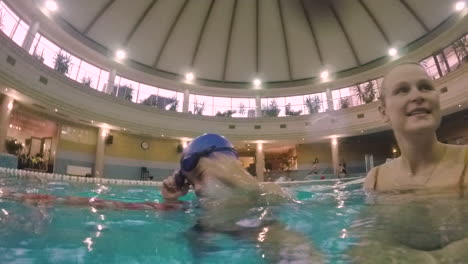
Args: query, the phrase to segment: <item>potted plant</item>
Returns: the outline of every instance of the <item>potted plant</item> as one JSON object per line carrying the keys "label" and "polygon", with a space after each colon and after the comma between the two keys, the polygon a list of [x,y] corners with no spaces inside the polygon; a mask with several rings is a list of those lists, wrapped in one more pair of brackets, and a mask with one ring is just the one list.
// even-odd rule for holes
{"label": "potted plant", "polygon": [[205,107],[205,102],[201,103],[198,103],[195,99],[194,104],[194,114],[198,115],[202,115]]}
{"label": "potted plant", "polygon": [[467,37],[463,37],[458,40],[455,41],[452,45],[453,48],[455,52],[461,63],[467,63],[468,61],[468,39]]}
{"label": "potted plant", "polygon": [[271,100],[269,104],[267,105],[263,105],[263,109],[262,111],[264,116],[271,117],[277,117],[281,111],[276,101],[277,100]]}
{"label": "potted plant", "polygon": [[374,101],[376,97],[376,93],[374,87],[374,82],[372,81],[368,81],[366,84],[362,85],[356,85],[354,88],[355,91],[358,96],[362,102],[366,103],[364,104],[370,103]]}
{"label": "potted plant", "polygon": [[121,85],[117,86],[114,86],[113,90],[111,94],[111,95],[122,98],[128,101],[131,101],[133,96],[133,90],[131,86],[132,85]]}
{"label": "potted plant", "polygon": [[310,96],[306,98],[305,103],[306,106],[309,113],[310,114],[318,113],[320,108],[321,101],[319,96],[315,95],[316,96],[310,97]]}
{"label": "potted plant", "polygon": [[71,65],[71,56],[65,54],[61,51],[57,53],[56,53],[54,57],[54,70],[62,74],[67,74]]}
{"label": "potted plant", "polygon": [[21,151],[23,149],[23,145],[16,140],[12,139],[8,140],[6,140],[5,145],[5,146],[7,153],[14,155],[18,155]]}
{"label": "potted plant", "polygon": [[239,107],[238,111],[239,109],[238,113],[242,116],[246,113],[245,109],[245,105],[242,103],[240,103],[238,109]]}
{"label": "potted plant", "polygon": [[233,117],[231,116],[237,112],[236,110],[229,110],[222,112],[222,113],[218,111],[216,114],[216,116],[225,117],[230,117],[228,118]]}
{"label": "potted plant", "polygon": [[302,110],[296,110],[298,111],[291,110],[291,103],[288,103],[285,108],[285,115],[290,116],[297,116],[302,114]]}
{"label": "potted plant", "polygon": [[92,88],[92,81],[91,77],[87,76],[83,76],[81,80],[81,82],[85,87]]}
{"label": "potted plant", "polygon": [[42,63],[44,62],[43,51],[42,52],[40,55],[38,53],[34,53],[33,56],[34,58],[38,60]]}
{"label": "potted plant", "polygon": [[180,102],[175,98],[177,97],[173,97],[172,100],[173,100],[172,103],[169,104],[168,110],[171,111],[177,111],[178,103]]}
{"label": "potted plant", "polygon": [[340,104],[341,108],[348,108],[350,105],[350,97],[343,97],[341,98],[340,99]]}

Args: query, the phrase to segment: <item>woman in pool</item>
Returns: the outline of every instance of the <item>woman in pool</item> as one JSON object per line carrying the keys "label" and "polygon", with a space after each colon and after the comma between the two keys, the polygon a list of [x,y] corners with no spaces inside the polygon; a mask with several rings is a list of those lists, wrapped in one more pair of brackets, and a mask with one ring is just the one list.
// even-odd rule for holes
{"label": "woman in pool", "polygon": [[458,188],[462,196],[465,186],[468,182],[468,147],[443,144],[437,140],[436,131],[441,121],[441,114],[439,94],[429,76],[419,64],[413,63],[400,64],[385,75],[381,88],[381,104],[378,109],[383,118],[392,128],[402,155],[388,163],[379,166],[371,170],[365,180],[364,189],[380,192],[419,189],[448,188]]}
{"label": "woman in pool", "polygon": [[355,231],[363,241],[351,251],[354,263],[466,263],[468,256],[466,249],[468,245],[468,227],[465,223],[468,219],[468,200],[453,197],[463,197],[464,189],[468,181],[468,147],[443,144],[437,140],[436,131],[441,121],[439,94],[430,78],[423,68],[418,63],[406,63],[394,67],[385,75],[381,88],[381,100],[379,110],[383,118],[392,128],[401,152],[401,156],[370,171],[365,180],[364,187],[378,205],[367,208],[358,222],[368,222],[373,224]]}

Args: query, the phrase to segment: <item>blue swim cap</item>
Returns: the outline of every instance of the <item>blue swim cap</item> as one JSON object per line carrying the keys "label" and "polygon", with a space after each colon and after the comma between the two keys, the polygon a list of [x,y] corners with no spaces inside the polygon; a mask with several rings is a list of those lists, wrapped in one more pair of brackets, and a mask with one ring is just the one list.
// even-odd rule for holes
{"label": "blue swim cap", "polygon": [[185,185],[185,177],[182,172],[183,171],[187,172],[193,170],[197,166],[198,162],[201,157],[206,157],[210,156],[213,152],[222,152],[223,154],[230,155],[237,158],[237,152],[229,141],[222,136],[215,134],[210,134],[206,133],[196,138],[187,146],[182,155],[180,162],[181,171],[176,175],[176,185],[179,187]]}

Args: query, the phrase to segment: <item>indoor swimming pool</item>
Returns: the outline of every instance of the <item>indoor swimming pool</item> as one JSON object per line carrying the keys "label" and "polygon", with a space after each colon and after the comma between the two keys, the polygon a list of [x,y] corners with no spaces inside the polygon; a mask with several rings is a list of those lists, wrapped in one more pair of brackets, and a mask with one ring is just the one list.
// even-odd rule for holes
{"label": "indoor swimming pool", "polygon": [[[222,233],[212,234],[206,237],[204,253],[195,258],[192,253],[193,245],[187,239],[186,233],[195,225],[201,211],[195,207],[195,195],[191,192],[184,198],[189,204],[185,210],[168,212],[158,211],[134,211],[101,209],[88,206],[79,207],[61,206],[37,206],[0,198],[0,263],[268,263],[263,259],[264,255],[255,244]],[[465,199],[434,197],[430,196],[403,203],[393,201],[380,206],[374,206],[361,189],[362,184],[344,184],[346,181],[315,182],[286,189],[299,201],[274,208],[275,218],[285,225],[286,229],[298,232],[306,237],[317,251],[322,253],[327,263],[352,263],[352,256],[367,254],[370,261],[382,250],[386,251],[386,263],[391,263],[392,258],[398,262],[407,248],[412,247],[422,252],[435,250],[453,241],[459,241],[467,229],[463,221],[468,213]],[[18,177],[4,171],[0,175],[0,189],[24,193],[40,193],[61,196],[95,197],[126,202],[162,201],[162,196],[155,186],[137,186],[71,182],[48,180],[31,177]],[[387,241],[400,241],[403,247],[393,247]],[[416,264],[419,258],[410,254]]]}

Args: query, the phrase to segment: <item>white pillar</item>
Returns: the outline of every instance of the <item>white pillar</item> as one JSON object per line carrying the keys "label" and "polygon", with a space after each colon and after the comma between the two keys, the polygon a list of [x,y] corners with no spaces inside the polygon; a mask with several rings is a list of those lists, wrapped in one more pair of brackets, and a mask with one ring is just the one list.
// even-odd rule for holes
{"label": "white pillar", "polygon": [[261,117],[262,115],[261,103],[261,99],[260,95],[258,95],[255,97],[256,109],[256,117]]}
{"label": "white pillar", "polygon": [[116,73],[117,73],[115,69],[111,69],[109,73],[109,77],[107,83],[106,88],[104,92],[108,94],[111,94],[114,88],[115,83]]}
{"label": "white pillar", "polygon": [[265,158],[264,160],[263,144],[261,143],[257,143],[256,154],[256,175],[257,179],[259,182],[263,182],[264,180]]}
{"label": "white pillar", "polygon": [[39,22],[34,22],[29,28],[26,35],[24,40],[22,44],[22,48],[29,52],[33,43],[35,37],[38,31],[39,27]]}
{"label": "white pillar", "polygon": [[13,108],[14,103],[14,99],[13,98],[6,95],[4,95],[0,108],[0,153],[5,152],[6,152],[5,145],[8,130],[10,122],[11,112]]}
{"label": "white pillar", "polygon": [[94,171],[94,176],[97,178],[103,178],[104,176],[104,165],[105,145],[105,140],[109,131],[110,130],[100,127],[98,131],[96,147],[96,153]]}
{"label": "white pillar", "polygon": [[189,102],[190,92],[187,88],[184,92],[183,105],[183,107],[182,112],[187,113],[189,112]]}
{"label": "white pillar", "polygon": [[327,103],[328,109],[327,111],[331,111],[334,110],[333,100],[331,91],[328,87],[326,90]]}
{"label": "white pillar", "polygon": [[332,158],[332,163],[333,171],[335,175],[338,175],[339,159],[339,143],[338,138],[331,138],[330,142],[331,146]]}

